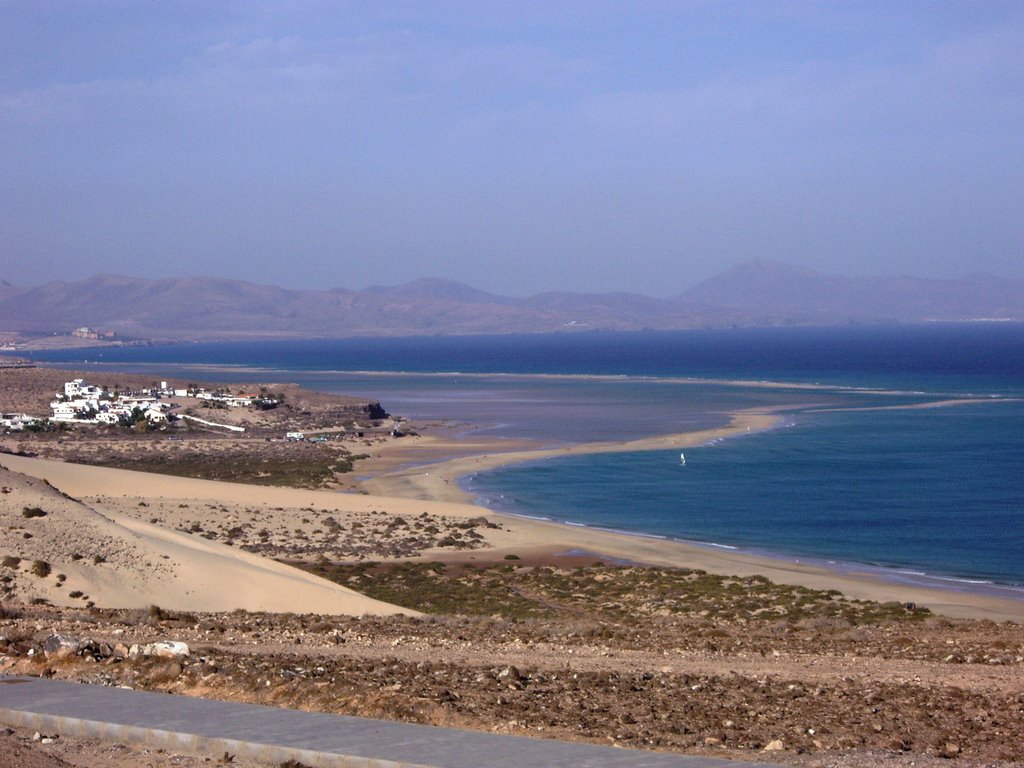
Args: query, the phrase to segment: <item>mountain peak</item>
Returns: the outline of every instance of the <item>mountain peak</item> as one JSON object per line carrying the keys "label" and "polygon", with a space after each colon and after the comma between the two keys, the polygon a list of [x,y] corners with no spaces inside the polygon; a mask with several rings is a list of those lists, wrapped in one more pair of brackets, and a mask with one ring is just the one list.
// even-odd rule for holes
{"label": "mountain peak", "polygon": [[444,278],[422,277],[410,282],[393,286],[372,286],[366,289],[366,293],[411,298],[419,298],[440,299],[468,303],[508,303],[507,298],[476,289],[464,283]]}
{"label": "mountain peak", "polygon": [[809,276],[822,274],[813,270],[794,264],[758,258],[753,258],[736,264],[722,272],[717,277],[728,275],[749,274],[768,275],[794,275]]}

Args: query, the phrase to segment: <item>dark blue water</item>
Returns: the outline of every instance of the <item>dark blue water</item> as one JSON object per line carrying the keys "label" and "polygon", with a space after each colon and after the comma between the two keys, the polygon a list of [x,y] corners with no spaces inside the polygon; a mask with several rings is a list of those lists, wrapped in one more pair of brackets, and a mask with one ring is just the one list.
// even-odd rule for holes
{"label": "dark blue water", "polygon": [[[46,354],[47,360],[74,363],[86,358],[122,369],[227,380],[292,380],[314,388],[378,397],[392,413],[473,423],[498,435],[535,437],[552,443],[623,439],[721,425],[736,408],[787,405],[786,427],[687,450],[687,465],[680,468],[677,452],[591,455],[507,468],[471,479],[472,489],[495,507],[549,518],[820,559],[873,564],[968,579],[1024,585],[1024,404],[1010,400],[928,409],[894,410],[890,408],[963,395],[1024,396],[1024,324],[968,324],[954,325],[638,333],[594,333],[533,336],[389,339],[160,346]],[[790,383],[780,387],[753,386],[755,380]],[[408,371],[408,376],[357,371]],[[707,379],[746,381],[735,385]]]}
{"label": "dark blue water", "polygon": [[76,362],[84,359],[112,363],[180,363],[251,366],[290,370],[347,370],[489,373],[579,374],[670,377],[675,376],[774,379],[793,381],[851,382],[859,386],[899,387],[906,384],[948,381],[951,386],[1004,385],[1019,387],[1024,381],[1024,323],[972,323],[899,326],[855,326],[836,328],[786,328],[652,332],[587,332],[566,334],[352,339],[184,344],[40,352],[39,359],[57,362]]}

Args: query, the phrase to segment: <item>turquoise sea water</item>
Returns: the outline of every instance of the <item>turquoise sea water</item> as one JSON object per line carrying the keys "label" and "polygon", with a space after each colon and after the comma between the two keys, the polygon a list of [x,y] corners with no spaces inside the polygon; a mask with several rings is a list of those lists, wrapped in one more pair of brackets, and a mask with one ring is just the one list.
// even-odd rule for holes
{"label": "turquoise sea water", "polygon": [[1020,475],[1024,444],[1024,407],[1002,403],[913,411],[843,413],[798,415],[787,427],[686,450],[686,466],[680,466],[677,451],[575,457],[505,468],[471,479],[471,489],[497,508],[612,528],[833,561],[852,561],[962,579],[1018,584],[1024,582],[1024,496]]}
{"label": "turquoise sea water", "polygon": [[[974,582],[1024,586],[1024,403],[1013,398],[1024,397],[1024,325],[969,324],[946,326],[491,337],[188,345],[50,354],[46,358],[80,366],[83,356],[117,368],[212,380],[292,380],[317,389],[375,396],[393,413],[466,422],[499,436],[534,437],[551,444],[630,438],[721,425],[732,409],[756,406],[787,406],[781,427],[686,450],[686,467],[680,466],[678,451],[580,456],[505,468],[465,480],[469,488],[494,508],[564,521],[750,549],[791,557],[885,567],[893,578],[912,580],[934,577],[965,587]],[[967,393],[988,398],[980,403],[916,409],[892,408],[959,397]],[[782,382],[769,388],[752,382]],[[231,366],[260,366],[259,372]]]}

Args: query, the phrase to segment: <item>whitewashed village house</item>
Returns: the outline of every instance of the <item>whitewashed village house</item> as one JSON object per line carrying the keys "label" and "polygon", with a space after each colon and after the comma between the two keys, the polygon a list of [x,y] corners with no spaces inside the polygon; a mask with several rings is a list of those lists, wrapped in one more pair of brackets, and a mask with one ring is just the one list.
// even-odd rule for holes
{"label": "whitewashed village house", "polygon": [[36,418],[23,413],[6,413],[0,415],[0,427],[4,428],[11,431],[22,431],[27,427],[35,424],[39,421]]}
{"label": "whitewashed village house", "polygon": [[[163,423],[168,421],[167,410],[169,406],[158,401],[159,395],[150,394],[124,395],[111,398],[103,388],[85,384],[84,379],[75,379],[65,383],[63,395],[59,393],[57,399],[50,403],[52,413],[51,420],[56,422],[71,423],[94,423],[116,425],[132,417],[136,410],[140,410],[148,421]],[[164,382],[162,390],[167,389]]]}
{"label": "whitewashed village house", "polygon": [[70,399],[98,399],[105,393],[102,388],[85,384],[84,380],[79,378],[71,381],[64,384],[64,396]]}
{"label": "whitewashed village house", "polygon": [[165,424],[170,420],[168,413],[173,406],[161,400],[168,397],[192,397],[202,400],[212,401],[223,407],[250,407],[257,403],[265,406],[269,404],[276,405],[279,401],[273,398],[250,394],[234,395],[208,392],[204,389],[173,389],[164,381],[157,387],[112,395],[102,388],[86,384],[83,379],[75,379],[64,384],[63,394],[58,392],[50,404],[53,422],[104,424],[114,425],[130,421],[140,411],[146,420],[154,424]]}

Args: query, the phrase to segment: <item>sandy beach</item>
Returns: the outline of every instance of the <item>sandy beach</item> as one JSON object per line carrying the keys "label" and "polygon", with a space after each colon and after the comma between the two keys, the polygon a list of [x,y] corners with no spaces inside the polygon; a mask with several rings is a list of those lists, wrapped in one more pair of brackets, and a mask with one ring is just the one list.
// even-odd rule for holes
{"label": "sandy beach", "polygon": [[[940,589],[889,582],[876,573],[832,570],[819,565],[765,557],[732,550],[498,514],[470,503],[470,497],[456,483],[461,476],[509,464],[559,455],[682,448],[741,433],[771,428],[779,416],[762,410],[735,413],[730,424],[724,428],[617,443],[592,443],[556,449],[498,450],[501,440],[458,445],[458,451],[491,447],[491,452],[385,472],[362,481],[362,493],[267,487],[176,477],[4,455],[0,463],[13,471],[45,480],[64,493],[123,523],[134,516],[137,535],[153,511],[150,505],[160,505],[162,529],[196,525],[192,506],[199,502],[215,512],[214,518],[234,520],[251,519],[275,526],[283,536],[313,537],[319,519],[307,517],[312,511],[345,522],[364,514],[406,520],[423,514],[449,521],[485,517],[502,522],[499,529],[481,529],[485,548],[454,550],[427,546],[417,550],[415,557],[454,560],[495,560],[507,555],[584,551],[625,562],[698,569],[714,573],[742,576],[762,575],[778,583],[838,590],[849,598],[919,604],[946,616],[1024,621],[1024,602],[973,592]],[[377,448],[381,468],[408,460],[442,456],[450,447],[444,439],[414,438],[389,442]],[[372,608],[353,600],[319,604],[311,597],[317,612],[361,612]],[[196,563],[222,570],[226,558],[245,556],[244,552],[211,542],[221,561],[195,558]],[[387,549],[373,553],[377,559],[389,560]],[[280,587],[287,595],[295,586],[284,581]],[[175,595],[159,595],[170,606]],[[159,538],[154,530],[147,529],[150,541]]]}

